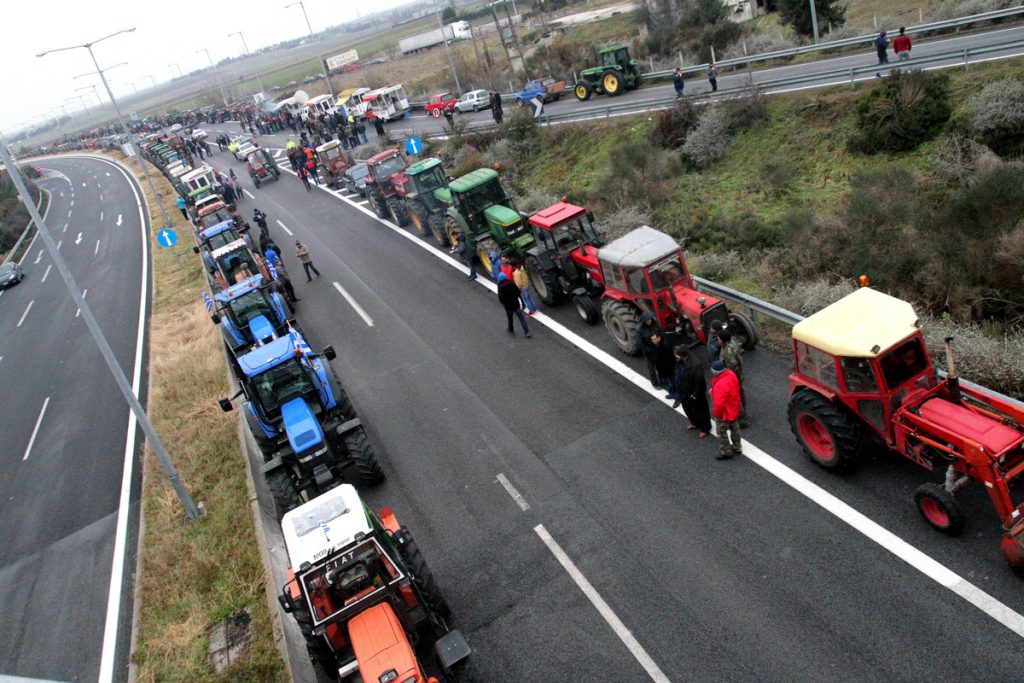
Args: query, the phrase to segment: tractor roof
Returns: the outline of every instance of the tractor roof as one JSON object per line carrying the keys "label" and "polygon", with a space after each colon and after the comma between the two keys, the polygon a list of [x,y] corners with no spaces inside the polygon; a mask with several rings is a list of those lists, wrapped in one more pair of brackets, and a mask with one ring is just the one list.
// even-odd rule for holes
{"label": "tractor roof", "polygon": [[210,227],[205,229],[200,232],[200,237],[204,239],[208,239],[224,232],[234,227],[234,219],[227,219]]}
{"label": "tractor roof", "polygon": [[313,564],[328,559],[333,551],[351,545],[359,534],[370,536],[372,531],[364,506],[355,488],[349,484],[343,484],[285,514],[281,523],[282,530],[292,569],[298,573],[305,563]]}
{"label": "tractor roof", "polygon": [[261,274],[256,274],[245,280],[217,293],[213,298],[220,303],[227,303],[243,295],[260,288],[264,279]]}
{"label": "tractor roof", "polygon": [[341,145],[340,141],[336,140],[332,140],[321,145],[316,148],[316,152],[320,153],[329,150],[333,149]]}
{"label": "tractor roof", "polygon": [[239,238],[225,245],[216,249],[211,254],[212,259],[219,259],[220,257],[246,247],[247,245],[243,238]]}
{"label": "tractor roof", "polygon": [[642,226],[615,240],[599,250],[599,258],[603,261],[618,265],[630,267],[643,267],[650,264],[664,256],[679,249],[677,242],[671,237],[660,231],[648,226]]}
{"label": "tractor roof", "polygon": [[453,192],[462,193],[466,192],[498,177],[497,171],[486,168],[481,168],[464,175],[451,182],[449,186]]}
{"label": "tractor roof", "polygon": [[367,159],[365,163],[369,165],[373,165],[376,163],[397,155],[399,151],[396,149],[387,149]]}
{"label": "tractor roof", "polygon": [[866,287],[859,289],[795,325],[792,331],[793,338],[835,356],[860,357],[875,357],[919,330],[919,319],[911,304],[873,289]]}
{"label": "tractor roof", "polygon": [[541,210],[530,216],[529,221],[531,224],[544,229],[551,230],[562,224],[585,214],[586,208],[563,202],[561,202]]}
{"label": "tractor roof", "polygon": [[257,347],[248,353],[238,358],[239,365],[246,377],[252,377],[278,365],[296,356],[296,345],[291,335],[285,335],[262,346]]}
{"label": "tractor roof", "polygon": [[628,48],[628,46],[624,44],[619,44],[612,46],[599,50],[597,54],[602,54],[612,52],[621,49]]}
{"label": "tractor roof", "polygon": [[406,173],[408,175],[416,175],[431,169],[441,164],[441,160],[436,158],[427,158],[412,165],[407,168]]}

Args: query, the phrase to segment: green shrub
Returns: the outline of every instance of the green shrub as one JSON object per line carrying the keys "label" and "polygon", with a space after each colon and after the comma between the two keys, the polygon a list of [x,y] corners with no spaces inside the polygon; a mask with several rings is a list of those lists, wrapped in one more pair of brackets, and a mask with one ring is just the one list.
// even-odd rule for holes
{"label": "green shrub", "polygon": [[750,129],[770,119],[767,103],[765,99],[755,87],[743,95],[737,98],[728,100],[723,104],[729,116],[730,129],[734,133]]}
{"label": "green shrub", "polygon": [[705,110],[700,116],[698,125],[687,137],[682,149],[683,156],[697,168],[704,169],[709,167],[727,154],[730,148],[730,121],[727,113],[722,107],[712,106]]}
{"label": "green shrub", "polygon": [[972,132],[995,151],[1005,156],[1024,154],[1024,83],[1012,77],[1008,77],[999,81],[987,84],[979,94],[972,99],[969,107]]}
{"label": "green shrub", "polygon": [[689,132],[696,128],[699,118],[699,114],[697,110],[689,100],[680,100],[674,107],[660,111],[651,133],[651,141],[656,145],[665,149],[674,149],[683,145]]}
{"label": "green shrub", "polygon": [[856,107],[857,132],[850,139],[852,149],[871,154],[882,151],[897,152],[909,151],[938,134],[951,116],[949,79],[947,75],[916,70],[908,71],[896,70],[860,98]]}
{"label": "green shrub", "polygon": [[[782,23],[790,26],[799,33],[806,36],[813,36],[813,25],[810,10],[810,4],[805,0],[778,0],[779,15]],[[815,0],[815,8],[820,35],[826,32],[828,26],[837,27],[842,26],[845,22],[845,9],[836,5],[835,0]]]}
{"label": "green shrub", "polygon": [[617,209],[631,205],[638,205],[649,211],[666,201],[672,184],[672,176],[669,152],[651,147],[647,140],[639,137],[630,137],[609,154],[604,176],[597,185],[600,189],[600,196],[607,209]]}

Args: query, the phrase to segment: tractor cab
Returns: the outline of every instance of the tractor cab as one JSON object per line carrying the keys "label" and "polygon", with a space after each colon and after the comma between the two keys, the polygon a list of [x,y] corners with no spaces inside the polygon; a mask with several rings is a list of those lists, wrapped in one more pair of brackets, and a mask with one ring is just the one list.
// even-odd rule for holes
{"label": "tractor cab", "polygon": [[404,174],[406,167],[405,158],[395,149],[390,149],[375,155],[366,161],[369,172],[366,188],[369,207],[381,218],[390,218],[402,228],[408,223],[408,214],[405,201],[399,189],[406,187]]}
{"label": "tractor cab", "polygon": [[446,625],[448,609],[421,554],[407,528],[400,526],[393,512],[385,507],[379,514],[364,503],[355,488],[344,483],[284,515],[281,525],[289,560],[288,580],[278,597],[283,610],[309,626],[304,630],[312,661],[328,668],[333,678],[345,681],[385,681],[426,683],[430,675],[450,674],[471,652],[461,632]]}
{"label": "tractor cab", "polygon": [[598,250],[598,259],[605,288],[605,322],[615,342],[628,353],[637,352],[631,331],[636,328],[631,321],[624,319],[613,325],[608,310],[621,308],[621,303],[633,306],[633,316],[638,320],[638,311],[646,311],[652,314],[667,334],[671,343],[706,344],[711,323],[717,320],[728,326],[743,347],[749,349],[756,343],[756,334],[751,321],[741,314],[729,311],[724,302],[695,289],[682,252],[674,238],[649,226],[642,226]]}
{"label": "tractor cab", "polygon": [[445,211],[451,202],[451,193],[448,187],[448,180],[440,159],[434,158],[427,158],[408,167],[403,176],[396,177],[396,192],[400,197],[404,197],[406,213],[416,229],[424,237],[432,233],[443,247],[449,243],[443,229]]}
{"label": "tractor cab", "polygon": [[320,165],[321,173],[330,187],[337,187],[346,171],[352,164],[352,159],[350,153],[342,147],[338,140],[332,140],[317,147],[316,152]]}
{"label": "tractor cab", "polygon": [[554,258],[559,259],[568,268],[578,265],[599,282],[602,275],[597,263],[597,251],[604,243],[593,226],[593,214],[582,207],[562,202],[530,215],[528,220],[539,248]]}
{"label": "tractor cab", "polygon": [[406,167],[405,160],[396,149],[382,151],[366,161],[371,176],[382,192],[385,197],[394,194],[394,187],[393,178],[404,171]]}
{"label": "tractor cab", "polygon": [[213,188],[215,181],[215,176],[212,168],[208,166],[204,165],[180,177],[180,181],[187,191],[187,196],[195,202],[213,194]]}
{"label": "tractor cab", "polygon": [[598,56],[601,67],[608,69],[613,68],[625,71],[631,68],[635,70],[637,61],[630,58],[628,46],[622,44],[607,48],[599,51]]}
{"label": "tractor cab", "polygon": [[209,269],[214,270],[215,266],[211,253],[238,240],[243,240],[251,247],[248,241],[247,229],[237,227],[235,219],[229,219],[220,222],[209,228],[205,228],[198,233],[198,244],[192,248],[195,253],[201,253],[204,261]]}
{"label": "tractor cab", "polygon": [[283,298],[266,283],[260,274],[252,277],[215,294],[214,299],[218,306],[218,310],[210,316],[213,322],[221,325],[224,337],[233,351],[265,344],[287,333],[292,324],[287,315]]}
{"label": "tractor cab", "polygon": [[451,182],[449,186],[452,196],[452,205],[449,211],[448,231],[451,244],[455,243],[459,230],[478,242],[478,252],[485,269],[489,272],[489,264],[485,256],[494,247],[505,253],[525,253],[534,243],[534,238],[521,214],[516,210],[511,197],[499,179],[498,171],[482,167]]}
{"label": "tractor cab", "polygon": [[246,168],[256,187],[258,188],[262,182],[278,179],[280,172],[270,155],[264,148],[257,148],[250,151],[246,157]]}
{"label": "tractor cab", "polygon": [[267,282],[271,280],[263,259],[260,255],[252,251],[245,239],[240,238],[236,240],[209,252],[208,267],[213,274],[219,290],[223,290],[234,284],[243,282],[257,274],[262,275]]}

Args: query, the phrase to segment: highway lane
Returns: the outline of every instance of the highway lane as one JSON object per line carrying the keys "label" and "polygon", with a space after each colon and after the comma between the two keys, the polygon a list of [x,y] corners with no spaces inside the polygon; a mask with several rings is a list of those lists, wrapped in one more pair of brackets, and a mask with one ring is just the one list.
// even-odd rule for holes
{"label": "highway lane", "polygon": [[[0,433],[8,455],[0,464],[0,491],[4,523],[0,525],[0,600],[7,618],[0,623],[0,673],[63,680],[96,680],[99,674],[109,596],[115,530],[121,496],[129,412],[41,240],[37,239],[23,261],[27,280],[0,297],[0,410],[5,417]],[[135,195],[124,176],[109,163],[81,158],[42,159],[38,165],[61,173],[40,183],[52,192],[47,224],[126,374],[132,377],[136,357],[141,291],[143,238]],[[108,662],[121,681],[127,669],[131,606],[130,584],[124,585],[117,657]],[[133,506],[128,537],[129,556],[133,556],[137,510]],[[132,480],[131,500],[137,500],[138,476]]]}
{"label": "highway lane", "polygon": [[[549,679],[641,680],[645,671],[541,542],[536,526],[543,524],[669,678],[868,679],[940,676],[951,670],[980,679],[1014,678],[1021,664],[1019,636],[746,460],[721,464],[713,459],[715,443],[694,439],[679,416],[534,320],[534,339],[508,338],[494,294],[465,280],[418,245],[322,191],[307,193],[289,174],[241,205],[265,210],[302,300],[299,315],[315,346],[333,343],[341,354],[335,364],[385,461],[389,481],[367,495],[375,505],[391,505],[418,537],[474,649],[486,680]],[[998,552],[998,525],[977,489],[963,499],[973,520],[970,534],[952,541],[930,531],[918,518],[909,494],[926,476],[908,464],[881,457],[853,477],[836,478],[811,465],[797,450],[784,419],[787,360],[760,349],[747,358],[754,426],[746,436],[785,464],[920,548],[1018,612],[1024,608],[1019,581],[1008,572]],[[323,278],[307,285],[277,219],[310,246]],[[586,328],[568,308],[552,311],[553,318],[600,349],[613,350],[602,328]],[[336,280],[373,319],[372,328],[330,284]],[[501,473],[530,508],[524,512],[499,481]],[[235,161],[220,153],[212,162],[222,168]],[[956,650],[920,645],[956,641]]]}

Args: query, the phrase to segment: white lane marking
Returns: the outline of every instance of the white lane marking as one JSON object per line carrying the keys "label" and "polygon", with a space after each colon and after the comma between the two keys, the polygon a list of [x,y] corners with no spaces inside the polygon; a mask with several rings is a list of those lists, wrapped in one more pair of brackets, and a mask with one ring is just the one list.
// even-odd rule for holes
{"label": "white lane marking", "polygon": [[52,267],[52,263],[48,265],[40,282],[45,282],[49,274]]}
{"label": "white lane marking", "polygon": [[112,175],[108,172],[107,172],[104,174],[108,177],[109,177]]}
{"label": "white lane marking", "polygon": [[34,299],[30,301],[22,315],[17,324],[16,327],[21,327],[28,314],[32,307],[34,303]]}
{"label": "white lane marking", "polygon": [[278,224],[288,235],[293,236],[294,234],[292,231],[279,220],[275,220]]}
{"label": "white lane marking", "polygon": [[553,555],[627,648],[653,681],[657,683],[669,683],[669,679],[653,660],[571,559],[549,533],[541,523],[533,529]]}
{"label": "white lane marking", "polygon": [[247,190],[248,189],[243,188],[243,192],[250,198],[255,200],[255,196]]}
{"label": "white lane marking", "polygon": [[100,244],[100,240],[98,239],[96,242],[95,248],[94,251],[94,255],[97,255]]}
{"label": "white lane marking", "polygon": [[120,226],[122,223],[122,214],[118,214],[118,216],[116,222],[116,226]]}
{"label": "white lane marking", "polygon": [[356,203],[360,205],[364,205],[368,204],[368,200],[361,200],[357,202]]}
{"label": "white lane marking", "polygon": [[37,255],[37,259],[34,262],[34,264],[39,264],[43,255],[45,252],[45,250],[41,249]]}
{"label": "white lane marking", "polygon": [[35,440],[37,436],[40,426],[49,403],[50,397],[46,397],[44,401],[33,430],[30,439],[23,456],[23,461],[27,460],[29,456]]}
{"label": "white lane marking", "polygon": [[102,210],[100,213],[100,219],[98,219],[102,222],[104,217],[104,213]]}
{"label": "white lane marking", "polygon": [[513,499],[522,511],[525,512],[529,510],[530,506],[519,492],[503,473],[498,473],[496,479]]}
{"label": "white lane marking", "polygon": [[[116,655],[127,540],[131,486],[135,456],[137,422],[133,411],[129,411],[126,433],[123,472],[117,518],[112,566],[98,681],[105,683],[113,680]],[[93,157],[111,165],[124,176],[136,199],[142,243],[141,255],[142,265],[139,306],[132,386],[133,393],[138,397],[140,388],[149,280],[148,240],[143,199],[123,167],[108,159],[101,157]]]}
{"label": "white lane marking", "polygon": [[341,285],[341,284],[335,281],[333,285],[342,295],[360,316],[368,326],[373,327],[374,323],[372,319],[356,301]]}
{"label": "white lane marking", "polygon": [[60,240],[57,245],[57,249],[60,250],[62,244],[62,240]]}
{"label": "white lane marking", "polygon": [[103,195],[101,192],[99,196],[99,201],[102,202],[103,200]]}
{"label": "white lane marking", "polygon": [[86,187],[87,185],[84,181],[82,184],[82,187]]}
{"label": "white lane marking", "polygon": [[81,243],[82,239],[82,234],[83,233],[79,232],[77,237],[75,241],[75,244],[78,245]]}
{"label": "white lane marking", "polygon": [[66,233],[69,223],[65,223],[62,230],[62,233]]}
{"label": "white lane marking", "polygon": [[[747,441],[743,441],[744,454],[751,460],[838,518],[880,545],[914,568],[953,592],[1024,639],[1024,616],[987,594],[920,550],[905,541]],[[670,408],[672,401],[664,399],[662,392],[653,389],[647,379],[619,360],[568,329],[542,312],[537,312],[533,318],[640,389]],[[320,188],[342,200],[461,272],[468,275],[468,268],[448,254],[435,248],[412,233],[376,216],[371,210],[362,207],[335,190]],[[475,282],[493,292],[497,291],[496,284],[480,276]],[[749,456],[755,452],[760,455],[756,458]],[[680,416],[685,415],[678,409]]]}
{"label": "white lane marking", "polygon": [[[83,301],[86,297],[88,289],[83,289],[83,295],[82,293]],[[80,308],[76,310],[75,318],[76,317],[77,318],[80,316],[81,310]]]}

